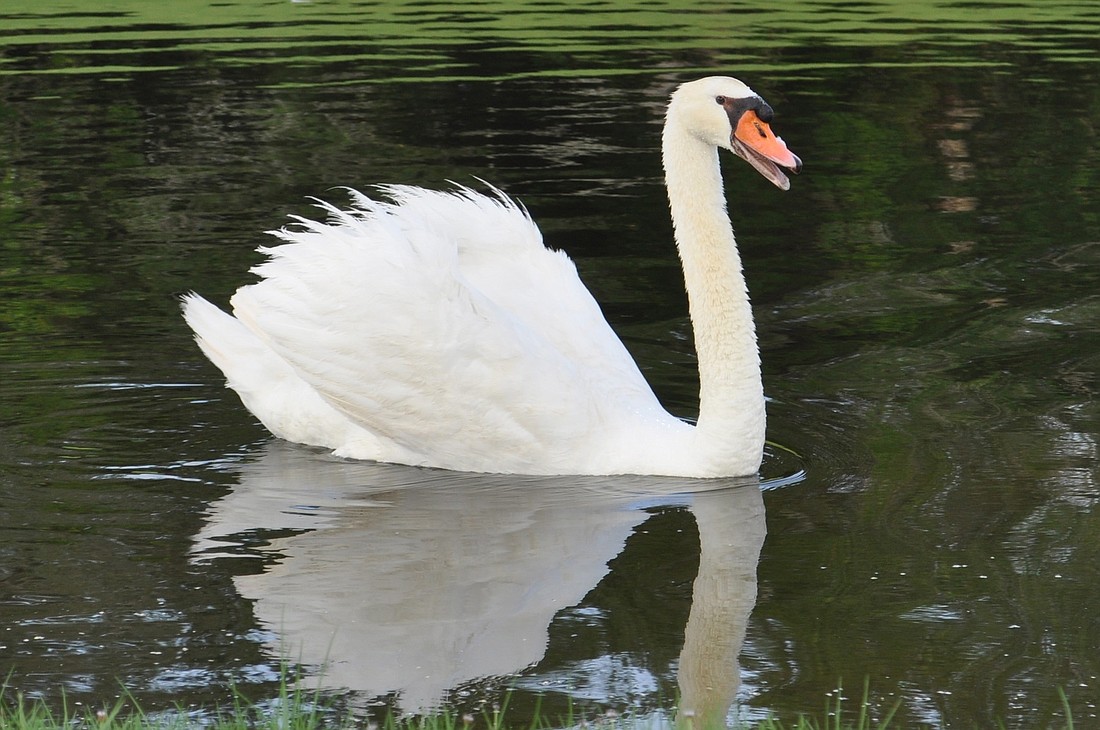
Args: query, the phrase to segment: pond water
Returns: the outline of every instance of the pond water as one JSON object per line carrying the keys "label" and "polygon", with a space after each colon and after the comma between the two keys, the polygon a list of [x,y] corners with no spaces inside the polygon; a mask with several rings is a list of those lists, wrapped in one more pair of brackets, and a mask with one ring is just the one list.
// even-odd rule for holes
{"label": "pond water", "polygon": [[[1062,689],[1080,726],[1098,722],[1100,698],[1100,407],[1100,11],[1092,0],[1001,4],[900,0],[789,2],[451,2],[8,0],[0,8],[0,664],[10,692],[90,706],[114,702],[124,684],[148,711],[225,705],[234,687],[257,701],[272,697],[284,657],[363,715],[446,707],[476,713],[510,693],[510,713],[520,725],[531,711],[669,716],[678,696],[703,712],[751,719],[821,711],[841,681],[854,705],[865,677],[878,716],[900,699],[902,725],[1045,727],[1060,721]],[[776,128],[807,166],[784,194],[731,157],[725,179],[758,319],[769,404],[769,446],[760,482],[485,477],[342,461],[269,438],[200,355],[178,313],[177,296],[193,288],[222,304],[260,259],[253,249],[291,213],[309,213],[309,194],[341,199],[340,185],[487,180],[523,199],[553,246],[567,251],[669,409],[690,418],[697,387],[685,300],[664,201],[657,142],[662,104],[675,83],[715,72],[740,76],[776,107]]]}

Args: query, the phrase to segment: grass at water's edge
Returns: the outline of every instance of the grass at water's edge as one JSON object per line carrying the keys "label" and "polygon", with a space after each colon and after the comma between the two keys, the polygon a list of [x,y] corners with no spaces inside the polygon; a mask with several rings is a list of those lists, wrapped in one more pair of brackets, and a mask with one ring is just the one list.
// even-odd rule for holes
{"label": "grass at water's edge", "polygon": [[[230,708],[214,714],[204,713],[200,716],[184,711],[146,714],[131,697],[125,697],[110,709],[53,712],[45,704],[12,692],[7,685],[0,685],[0,730],[189,730],[196,727],[205,730],[377,730],[515,730],[553,730],[558,728],[598,730],[654,730],[653,721],[634,722],[628,717],[613,718],[604,716],[597,719],[537,717],[520,725],[507,719],[507,706],[477,717],[443,712],[435,715],[410,718],[388,717],[380,726],[350,715],[342,715],[326,704],[321,693],[298,689],[284,679],[277,700],[263,706],[253,704],[239,696]],[[803,715],[791,723],[771,718],[755,723],[739,726],[737,730],[889,730],[900,704],[900,700],[879,720],[871,718],[866,698],[853,708],[844,704],[841,691],[837,691],[835,700],[819,716]],[[697,727],[688,717],[676,722],[656,724],[657,728],[681,730],[726,730],[722,728]],[[1068,700],[1064,692],[1059,691],[1065,715],[1063,730],[1075,730]],[[868,697],[868,687],[865,681],[863,697]]]}

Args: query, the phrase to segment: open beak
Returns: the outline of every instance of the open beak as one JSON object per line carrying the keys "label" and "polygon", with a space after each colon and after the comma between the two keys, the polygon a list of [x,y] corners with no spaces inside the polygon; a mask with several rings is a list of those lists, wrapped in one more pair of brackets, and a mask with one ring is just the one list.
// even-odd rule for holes
{"label": "open beak", "polygon": [[754,110],[750,109],[742,115],[731,137],[731,150],[747,161],[759,172],[779,188],[785,190],[789,190],[790,182],[782,167],[796,174],[802,169],[802,161],[789,150],[781,138],[775,135],[768,124],[759,118]]}

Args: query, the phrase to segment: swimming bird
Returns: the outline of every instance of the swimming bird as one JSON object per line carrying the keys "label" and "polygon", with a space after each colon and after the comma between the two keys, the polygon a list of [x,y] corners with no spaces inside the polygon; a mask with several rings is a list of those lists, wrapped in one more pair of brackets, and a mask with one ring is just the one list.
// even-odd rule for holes
{"label": "swimming bird", "polygon": [[472,472],[532,474],[635,474],[704,477],[751,475],[760,467],[765,439],[765,403],[753,316],[723,189],[718,150],[731,150],[783,191],[790,187],[785,170],[800,172],[801,162],[772,130],[773,108],[740,80],[716,76],[681,84],[669,98],[662,135],[662,158],[676,244],[682,264],[697,352],[700,384],[698,421],[690,423],[666,412],[564,252],[549,249],[525,208],[495,188],[483,194],[462,186],[442,191],[400,185],[380,186],[374,199],[352,189],[349,209],[317,201],[327,214],[325,222],[292,215],[295,222],[273,233],[282,243],[258,249],[268,258],[252,270],[261,280],[236,290],[230,315],[193,292],[183,298],[184,315],[205,355],[218,367],[249,410],[278,438],[331,449],[337,456]]}

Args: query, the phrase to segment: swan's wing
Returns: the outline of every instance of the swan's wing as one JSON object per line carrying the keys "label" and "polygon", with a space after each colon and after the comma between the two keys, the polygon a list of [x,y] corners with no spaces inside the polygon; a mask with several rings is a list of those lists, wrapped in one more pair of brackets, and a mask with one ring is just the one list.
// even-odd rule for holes
{"label": "swan's wing", "polygon": [[549,342],[564,355],[593,374],[609,379],[607,385],[631,391],[652,392],[630,354],[606,321],[602,311],[578,275],[574,262],[563,252],[546,249],[540,231],[524,208],[493,187],[491,198],[460,187],[455,194],[404,186],[392,186],[384,188],[400,207],[402,215],[431,225],[436,235],[450,238],[457,249],[459,274],[472,287]]}
{"label": "swan's wing", "polygon": [[395,203],[379,203],[357,195],[357,211],[329,210],[334,219],[328,224],[299,219],[300,227],[275,233],[287,243],[265,250],[271,258],[254,269],[264,280],[237,292],[233,301],[235,314],[334,408],[382,439],[422,454],[422,464],[474,471],[577,471],[576,458],[625,415],[656,407],[656,399],[564,255],[544,249],[537,230],[523,211],[510,202],[469,193],[435,193],[407,188],[389,188]]}

